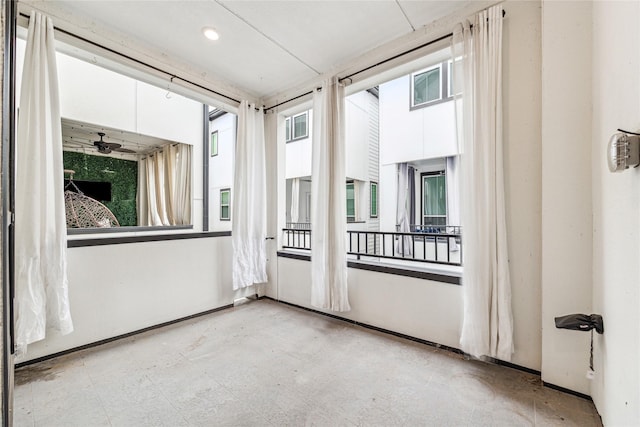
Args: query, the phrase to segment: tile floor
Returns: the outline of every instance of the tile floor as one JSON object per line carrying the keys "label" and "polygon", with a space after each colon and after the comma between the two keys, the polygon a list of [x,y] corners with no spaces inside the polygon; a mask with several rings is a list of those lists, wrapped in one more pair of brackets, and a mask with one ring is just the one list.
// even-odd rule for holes
{"label": "tile floor", "polygon": [[329,426],[534,426],[600,426],[600,420],[592,403],[542,386],[539,377],[508,368],[464,359],[459,355],[380,333],[268,300],[261,300],[94,348],[16,370],[14,426],[299,426],[306,425]]}

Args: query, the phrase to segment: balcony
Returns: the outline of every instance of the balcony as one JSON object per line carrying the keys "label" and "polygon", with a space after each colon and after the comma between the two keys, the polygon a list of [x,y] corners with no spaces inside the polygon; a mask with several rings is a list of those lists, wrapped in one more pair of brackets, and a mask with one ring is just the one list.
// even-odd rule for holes
{"label": "balcony", "polygon": [[[347,230],[347,254],[359,260],[388,260],[415,263],[425,263],[458,266],[462,266],[462,242],[461,227],[448,225],[432,226],[412,225],[409,232],[392,232],[357,230]],[[287,223],[287,228],[283,228],[283,249],[290,249],[307,251],[311,249],[311,227],[309,223]]]}

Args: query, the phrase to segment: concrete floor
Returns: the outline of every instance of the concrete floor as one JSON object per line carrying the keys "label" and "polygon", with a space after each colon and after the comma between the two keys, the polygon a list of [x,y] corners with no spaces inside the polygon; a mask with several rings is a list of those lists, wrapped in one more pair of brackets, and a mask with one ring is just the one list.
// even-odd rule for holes
{"label": "concrete floor", "polygon": [[467,425],[524,426],[539,425],[594,426],[601,425],[593,404],[583,399],[543,387],[539,377],[508,368],[464,359],[459,355],[376,332],[268,300],[261,300],[154,331],[16,370],[15,405],[15,426],[272,426],[295,425],[343,426],[421,426]]}

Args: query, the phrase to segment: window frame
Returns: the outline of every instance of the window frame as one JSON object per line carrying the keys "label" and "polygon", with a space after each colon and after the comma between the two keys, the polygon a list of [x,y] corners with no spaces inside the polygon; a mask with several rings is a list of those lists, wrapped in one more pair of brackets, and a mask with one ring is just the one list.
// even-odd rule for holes
{"label": "window frame", "polygon": [[[218,156],[219,148],[219,135],[218,130],[216,130],[210,133],[210,157]],[[215,151],[214,148],[214,134],[215,136]]]}
{"label": "window frame", "polygon": [[[296,114],[285,118],[285,142],[289,143],[295,141],[305,139],[309,137],[309,110]],[[295,136],[295,119],[302,116],[305,116],[305,133],[302,135]]]}
{"label": "window frame", "polygon": [[[378,218],[379,212],[379,184],[375,181],[370,181],[369,206],[370,204],[370,218]],[[375,187],[375,206],[373,200],[373,190]]]}
{"label": "window frame", "polygon": [[[446,170],[438,170],[440,171],[422,172],[420,174],[420,214],[421,212],[420,221],[421,226],[437,225],[435,224],[425,224],[424,217],[439,218],[445,217],[445,225],[447,225],[448,219],[448,210],[447,189],[447,185]],[[425,178],[432,177],[436,177],[439,176],[444,176],[445,206],[445,215],[426,215],[425,208],[424,199],[425,193],[424,195],[425,188],[424,187]]]}
{"label": "window frame", "polygon": [[[442,63],[437,64],[410,74],[410,108],[412,109],[421,108],[438,102],[443,100],[443,80]],[[440,70],[439,71],[439,82],[438,86],[439,90],[439,94],[438,98],[421,103],[416,104],[415,99],[415,78],[420,75],[431,72],[436,69]]]}
{"label": "window frame", "polygon": [[[353,188],[353,214],[354,215],[350,216],[348,210],[348,205],[346,206],[347,212],[346,211],[347,221],[349,223],[356,222],[357,220],[357,206],[356,202],[357,198],[355,180],[348,180],[346,183],[345,191],[346,189],[347,191],[350,184]],[[346,192],[346,200],[348,200],[348,192]]]}
{"label": "window frame", "polygon": [[[231,219],[231,188],[223,188],[225,189],[220,189],[220,198],[219,203],[220,207],[219,212],[220,221],[230,221]],[[228,193],[228,199],[227,204],[223,204],[222,201],[222,195],[224,192]],[[226,217],[223,216],[223,207],[227,207],[228,216]]]}

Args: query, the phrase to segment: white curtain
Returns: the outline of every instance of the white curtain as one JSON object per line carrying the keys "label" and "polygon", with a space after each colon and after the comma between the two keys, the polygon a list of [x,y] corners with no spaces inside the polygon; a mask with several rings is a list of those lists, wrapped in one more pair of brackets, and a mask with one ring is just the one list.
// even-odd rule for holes
{"label": "white curtain", "polygon": [[267,281],[266,264],[266,174],[264,124],[264,113],[262,109],[256,110],[255,105],[243,100],[239,107],[238,122],[238,133],[235,154],[235,168],[234,172],[232,210],[233,278],[233,289],[236,290]]}
{"label": "white curtain", "polygon": [[489,356],[509,361],[513,352],[513,323],[511,307],[511,291],[508,260],[505,213],[502,132],[502,5],[497,5],[476,15],[472,29],[469,22],[458,25],[454,32],[453,46],[454,58],[461,61],[460,67],[454,67],[454,82],[457,92],[461,90],[461,102],[457,114],[463,151],[461,158],[461,217],[463,229],[464,261],[463,285],[464,295],[464,315],[461,339],[462,350],[474,356]]}
{"label": "white curtain", "polygon": [[291,186],[291,198],[290,215],[290,219],[292,223],[299,223],[299,204],[300,182],[300,178],[293,178]]}
{"label": "white curtain", "polygon": [[312,180],[311,201],[313,213],[311,219],[312,240],[311,244],[312,286],[311,304],[316,307],[341,312],[350,310],[348,298],[346,246],[346,182],[345,161],[346,155],[344,122],[344,89],[335,77],[323,82],[322,90],[314,92],[313,103]]}
{"label": "white curtain", "polygon": [[191,206],[192,202],[191,183],[192,146],[186,144],[169,145],[139,161],[138,198],[139,202],[138,215],[138,225],[160,226],[181,225],[191,224]]}
{"label": "white curtain", "polygon": [[26,352],[27,345],[45,338],[46,329],[53,328],[66,335],[74,330],[69,307],[66,251],[67,247],[65,210],[63,190],[63,170],[61,125],[53,25],[51,19],[33,11],[29,24],[21,91],[16,150],[16,230],[15,257],[16,285],[16,343],[18,354]]}
{"label": "white curtain", "polygon": [[[397,194],[396,217],[396,222],[399,227],[398,231],[402,233],[410,233],[410,215],[409,211],[411,203],[410,204],[409,190],[410,186],[409,179],[409,167],[407,163],[399,163],[397,167]],[[396,240],[396,253],[403,256],[412,256],[413,252],[412,247],[412,236],[402,236]]]}

